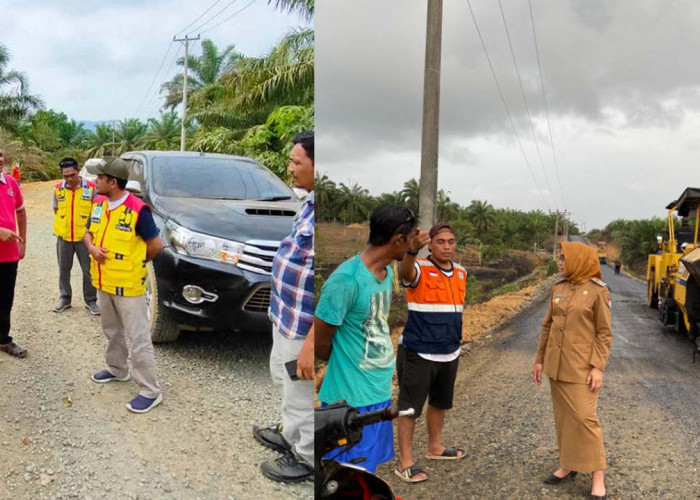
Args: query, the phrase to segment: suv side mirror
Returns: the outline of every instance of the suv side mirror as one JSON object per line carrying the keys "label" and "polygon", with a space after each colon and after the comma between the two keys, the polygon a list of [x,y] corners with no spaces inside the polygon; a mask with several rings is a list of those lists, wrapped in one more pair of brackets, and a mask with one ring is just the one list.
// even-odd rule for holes
{"label": "suv side mirror", "polygon": [[138,197],[142,197],[143,196],[142,187],[139,181],[133,180],[127,180],[126,190],[132,193]]}

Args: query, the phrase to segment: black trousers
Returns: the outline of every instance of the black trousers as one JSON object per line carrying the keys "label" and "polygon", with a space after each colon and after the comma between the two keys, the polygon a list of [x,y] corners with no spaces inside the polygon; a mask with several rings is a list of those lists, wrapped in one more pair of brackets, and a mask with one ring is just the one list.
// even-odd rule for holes
{"label": "black trousers", "polygon": [[18,262],[8,262],[6,263],[0,263],[0,344],[6,344],[12,342],[12,338],[9,334],[11,325],[10,321],[11,311],[13,304],[18,265]]}

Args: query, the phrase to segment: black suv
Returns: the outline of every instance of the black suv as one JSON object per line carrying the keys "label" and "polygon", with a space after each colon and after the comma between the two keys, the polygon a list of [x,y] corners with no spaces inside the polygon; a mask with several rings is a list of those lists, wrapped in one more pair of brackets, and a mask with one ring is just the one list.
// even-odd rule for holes
{"label": "black suv", "polygon": [[189,152],[138,151],[122,154],[121,158],[130,164],[130,178],[127,188],[149,204],[166,248],[148,265],[147,292],[152,338],[154,342],[171,342],[178,337],[181,329],[269,331],[270,323],[267,314],[270,298],[270,277],[272,261],[281,240],[290,234],[293,219],[300,207],[300,201],[292,190],[270,171],[249,158],[218,154]]}

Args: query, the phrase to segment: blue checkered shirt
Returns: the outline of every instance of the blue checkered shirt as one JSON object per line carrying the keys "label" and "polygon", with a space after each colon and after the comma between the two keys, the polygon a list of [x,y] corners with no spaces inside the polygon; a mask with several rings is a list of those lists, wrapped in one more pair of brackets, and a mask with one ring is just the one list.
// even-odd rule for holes
{"label": "blue checkered shirt", "polygon": [[272,273],[271,302],[269,312],[270,319],[282,335],[290,339],[305,338],[312,324],[314,315],[314,192],[310,192],[294,221],[291,234],[282,241],[273,262]]}

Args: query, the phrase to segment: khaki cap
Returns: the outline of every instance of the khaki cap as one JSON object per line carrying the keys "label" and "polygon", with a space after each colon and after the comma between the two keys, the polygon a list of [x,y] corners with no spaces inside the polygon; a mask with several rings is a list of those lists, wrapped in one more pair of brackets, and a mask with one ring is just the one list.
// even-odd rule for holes
{"label": "khaki cap", "polygon": [[102,160],[93,164],[86,165],[86,169],[89,173],[97,175],[103,174],[112,176],[118,179],[128,180],[129,176],[129,171],[128,164],[123,160],[119,158],[111,158],[113,159]]}

